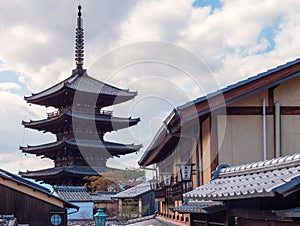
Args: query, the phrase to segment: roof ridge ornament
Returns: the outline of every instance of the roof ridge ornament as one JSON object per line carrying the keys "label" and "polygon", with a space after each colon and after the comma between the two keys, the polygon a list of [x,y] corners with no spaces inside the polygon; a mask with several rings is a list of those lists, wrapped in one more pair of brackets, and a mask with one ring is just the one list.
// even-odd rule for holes
{"label": "roof ridge ornament", "polygon": [[[76,69],[78,69],[78,71],[81,71],[84,59],[83,57],[84,55],[84,42],[83,21],[81,17],[82,13],[81,12],[81,5],[79,5],[78,8],[78,12],[77,25],[75,37],[75,57]],[[80,72],[79,74],[81,74]]]}

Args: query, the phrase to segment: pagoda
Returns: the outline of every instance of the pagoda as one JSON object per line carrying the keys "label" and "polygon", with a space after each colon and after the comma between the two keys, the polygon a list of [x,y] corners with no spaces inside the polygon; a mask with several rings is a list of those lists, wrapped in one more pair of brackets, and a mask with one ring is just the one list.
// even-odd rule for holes
{"label": "pagoda", "polygon": [[53,185],[64,186],[82,186],[86,181],[85,176],[96,176],[107,170],[106,164],[107,158],[117,157],[139,151],[142,145],[112,143],[104,140],[105,133],[115,131],[135,125],[139,122],[140,118],[133,118],[113,117],[112,111],[104,110],[103,108],[128,101],[135,97],[137,93],[115,87],[97,80],[87,75],[87,71],[83,67],[84,40],[83,37],[83,25],[81,15],[81,7],[79,4],[77,23],[75,45],[75,57],[76,69],[72,70],[71,76],[61,82],[45,90],[24,98],[29,104],[35,104],[47,107],[51,106],[58,110],[47,114],[47,118],[42,120],[23,122],[24,127],[45,132],[49,132],[56,135],[56,141],[51,143],[34,146],[20,147],[23,153],[29,153],[43,158],[47,158],[54,161],[54,167],[35,171],[19,172],[22,176]]}

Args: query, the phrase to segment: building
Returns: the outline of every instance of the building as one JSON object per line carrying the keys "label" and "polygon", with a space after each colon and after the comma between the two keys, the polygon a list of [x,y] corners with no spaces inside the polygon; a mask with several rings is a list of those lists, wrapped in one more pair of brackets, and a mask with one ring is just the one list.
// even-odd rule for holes
{"label": "building", "polygon": [[154,194],[153,190],[152,190],[149,182],[145,182],[123,191],[111,197],[118,200],[118,218],[121,220],[127,220],[151,215],[155,214]]}
{"label": "building", "polygon": [[[163,125],[138,163],[142,166],[156,165],[159,176],[160,183],[169,176],[171,183],[167,186],[161,186],[155,193],[156,200],[160,202],[160,215],[170,218],[189,221],[189,215],[171,211],[172,209],[182,205],[183,201],[182,194],[193,188],[209,183],[212,171],[222,164],[238,165],[270,159],[297,153],[299,145],[300,111],[300,95],[299,91],[300,81],[300,59],[295,60],[239,82],[180,106],[173,110],[165,120]],[[179,167],[186,164],[193,166],[192,175],[189,186],[183,186],[179,171]]]}
{"label": "building", "polygon": [[53,185],[57,185],[82,186],[86,181],[84,176],[97,176],[98,173],[106,171],[106,162],[108,158],[136,152],[141,148],[141,145],[112,143],[104,140],[105,133],[129,127],[135,125],[139,122],[139,118],[130,118],[113,117],[112,112],[102,108],[125,102],[134,98],[138,93],[127,90],[120,89],[97,80],[87,75],[87,71],[83,67],[83,27],[81,15],[81,5],[79,8],[76,32],[76,52],[75,56],[76,64],[76,69],[73,70],[71,76],[59,83],[45,90],[24,98],[29,104],[35,104],[47,107],[51,106],[58,110],[47,114],[47,118],[43,120],[23,122],[23,125],[28,128],[51,133],[56,135],[56,141],[51,143],[34,146],[20,147],[22,152],[50,159],[54,161],[54,167],[52,168],[35,171],[19,172],[22,176],[44,182]]}
{"label": "building", "polygon": [[192,191],[188,192],[183,195],[187,201],[184,205],[174,208],[174,211],[178,211],[182,213],[190,213],[191,217],[191,225],[195,226],[214,225],[224,225],[231,226],[235,225],[248,226],[258,226],[277,225],[294,226],[300,224],[300,192],[299,188],[300,184],[300,154],[296,154],[265,161],[256,162],[232,167],[225,166],[217,168],[214,178],[207,184],[201,186]]}
{"label": "building", "polygon": [[[10,221],[10,223],[18,222],[18,224],[21,224],[33,226],[46,226],[59,225],[66,226],[68,217],[67,212],[77,212],[79,207],[50,193],[49,190],[37,184],[0,169],[0,198],[1,202],[0,209],[0,222],[5,222]],[[53,224],[59,222],[61,224]]]}
{"label": "building", "polygon": [[93,217],[98,207],[101,207],[105,212],[109,218],[115,217],[117,213],[117,200],[111,198],[111,196],[116,195],[116,192],[100,192],[92,193],[88,192],[86,187],[82,187],[76,186],[75,187],[69,186],[55,186],[54,189],[53,194],[79,207],[80,207],[79,211],[75,213],[69,215],[68,221],[69,225],[73,225],[79,224],[86,225],[90,223],[94,222]]}

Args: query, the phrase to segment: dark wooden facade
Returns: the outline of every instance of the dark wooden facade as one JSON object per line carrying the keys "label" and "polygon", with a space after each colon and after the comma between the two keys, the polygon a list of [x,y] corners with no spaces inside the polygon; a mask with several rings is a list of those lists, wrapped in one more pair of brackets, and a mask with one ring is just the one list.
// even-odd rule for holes
{"label": "dark wooden facade", "polygon": [[0,209],[0,215],[12,215],[17,218],[17,222],[20,224],[28,224],[31,226],[52,226],[52,223],[50,221],[51,217],[55,214],[60,216],[62,221],[60,226],[67,226],[67,210],[69,209],[73,212],[79,211],[77,206],[62,199],[50,193],[48,189],[20,177],[0,169],[0,198],[1,202]]}
{"label": "dark wooden facade", "polygon": [[0,214],[8,214],[6,215],[12,214],[16,217],[19,224],[28,224],[31,226],[52,226],[50,220],[51,214],[56,213],[62,217],[63,221],[62,225],[67,226],[67,220],[66,211],[64,207],[59,207],[55,205],[50,204],[43,200],[35,198],[25,194],[2,185],[0,185],[0,198],[1,202],[0,209]]}

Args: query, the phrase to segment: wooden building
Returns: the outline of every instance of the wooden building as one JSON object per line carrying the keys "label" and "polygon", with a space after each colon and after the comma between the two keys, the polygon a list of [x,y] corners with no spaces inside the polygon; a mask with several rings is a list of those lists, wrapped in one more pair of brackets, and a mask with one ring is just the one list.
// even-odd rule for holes
{"label": "wooden building", "polygon": [[145,182],[123,191],[111,197],[114,199],[118,200],[118,218],[121,219],[127,220],[142,217],[151,215],[155,214],[154,194],[153,190],[152,190],[149,182]]}
{"label": "wooden building", "polygon": [[77,224],[87,225],[90,223],[94,222],[93,217],[99,207],[103,209],[109,219],[117,216],[117,200],[111,198],[112,196],[117,194],[117,192],[96,192],[92,193],[88,191],[86,187],[74,186],[76,187],[68,186],[55,186],[54,189],[53,194],[79,207],[80,207],[79,211],[75,213],[69,215],[68,222],[69,225],[79,225]]}
{"label": "wooden building", "polygon": [[[39,185],[17,176],[3,170],[0,170],[0,198],[1,202],[0,209],[0,215],[13,215],[19,224],[27,224],[31,226],[50,226],[55,225],[66,226],[68,217],[67,212],[68,209],[73,212],[77,212],[79,207],[56,196],[51,194],[49,190]],[[53,225],[51,222],[58,223]]]}
{"label": "wooden building", "polygon": [[209,183],[212,171],[220,164],[239,165],[293,154],[299,152],[300,141],[299,137],[300,119],[300,59],[295,60],[262,73],[177,107],[170,114],[165,120],[163,125],[138,163],[142,166],[156,165],[161,182],[162,176],[167,173],[172,175],[172,184],[168,187],[160,187],[155,194],[156,200],[160,200],[160,214],[169,218],[189,221],[189,215],[179,214],[169,209],[182,205],[183,201],[182,197],[178,199],[178,193],[184,194],[188,188],[180,185],[181,181],[179,175],[178,164],[187,163],[193,163],[193,174],[191,180],[192,188]]}
{"label": "wooden building", "polygon": [[111,111],[104,110],[103,108],[124,102],[134,98],[138,93],[127,90],[120,89],[97,80],[87,75],[86,71],[83,67],[83,27],[81,15],[81,6],[79,6],[76,33],[76,52],[75,56],[76,64],[76,69],[73,70],[71,76],[55,85],[45,90],[24,98],[28,103],[57,108],[57,111],[48,113],[47,118],[42,120],[23,122],[23,125],[27,128],[33,129],[54,134],[57,138],[55,142],[34,146],[20,147],[23,153],[29,153],[44,158],[48,158],[54,161],[54,168],[46,169],[35,171],[19,172],[22,176],[42,181],[52,185],[59,185],[82,186],[86,181],[84,176],[96,176],[100,172],[106,171],[106,163],[107,159],[113,157],[135,152],[141,148],[141,145],[112,143],[104,140],[105,133],[129,127],[135,125],[139,122],[140,118],[130,118],[114,117]]}

